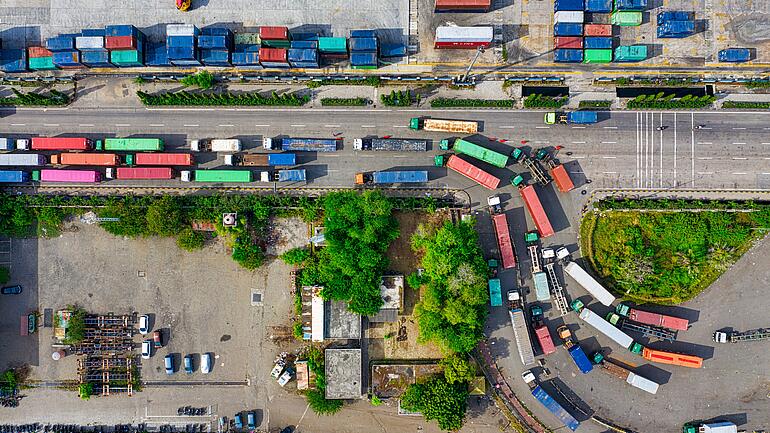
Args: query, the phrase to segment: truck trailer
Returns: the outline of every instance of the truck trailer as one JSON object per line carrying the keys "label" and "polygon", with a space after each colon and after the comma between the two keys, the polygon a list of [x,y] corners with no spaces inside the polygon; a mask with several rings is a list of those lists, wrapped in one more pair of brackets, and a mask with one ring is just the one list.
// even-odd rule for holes
{"label": "truck trailer", "polygon": [[554,180],[559,191],[563,193],[566,193],[574,189],[574,184],[569,175],[566,169],[563,164],[558,164],[553,166],[550,170],[550,174],[553,179]]}
{"label": "truck trailer", "polygon": [[468,141],[461,139],[456,139],[452,148],[457,152],[477,159],[500,168],[506,168],[508,161],[508,156]]}
{"label": "truck trailer", "polygon": [[93,149],[93,143],[91,139],[80,137],[33,137],[31,141],[31,146],[32,150],[80,150],[80,151]]}
{"label": "truck trailer", "polygon": [[652,362],[656,362],[664,364],[674,365],[692,368],[701,368],[703,359],[697,356],[687,355],[677,353],[661,351],[648,348],[643,348],[642,357]]}
{"label": "truck trailer", "polygon": [[275,176],[275,180],[279,182],[302,182],[306,181],[306,169],[285,169],[276,171]]}
{"label": "truck trailer", "polygon": [[194,180],[197,182],[241,182],[246,183],[252,181],[252,172],[247,170],[194,170]]}
{"label": "truck trailer", "polygon": [[601,352],[597,352],[593,356],[594,363],[607,373],[618,378],[635,387],[651,394],[656,394],[659,387],[659,384],[636,374],[630,370],[605,357]]}
{"label": "truck trailer", "polygon": [[522,373],[522,379],[529,385],[533,397],[538,401],[561,422],[572,431],[574,431],[579,427],[580,423],[571,415],[538,384],[537,385],[535,375],[530,371],[528,370]]}
{"label": "truck trailer", "polygon": [[410,120],[410,129],[437,132],[449,132],[469,134],[473,134],[478,132],[478,122],[474,121],[469,121],[442,119],[421,118],[417,117]]}
{"label": "truck trailer", "polygon": [[109,168],[107,169],[106,178],[113,178],[113,170],[115,170],[114,177],[120,180],[151,180],[155,179],[164,180],[173,178],[173,172],[171,168],[167,167],[118,167],[117,169]]}
{"label": "truck trailer", "polygon": [[29,173],[19,170],[0,170],[0,183],[24,183],[28,182],[30,178]]}
{"label": "truck trailer", "polygon": [[713,336],[713,341],[720,343],[728,343],[726,342],[735,343],[745,341],[758,341],[768,339],[770,339],[770,328],[762,328],[743,332],[735,331],[725,332],[727,331],[716,331]]}
{"label": "truck trailer", "polygon": [[688,329],[689,321],[688,320],[671,316],[643,311],[633,308],[626,304],[622,303],[616,307],[616,313],[633,321],[645,324],[676,330],[686,331]]}
{"label": "truck trailer", "polygon": [[537,338],[544,355],[548,355],[554,353],[556,349],[551,338],[547,325],[545,324],[543,311],[541,307],[537,305],[533,305],[530,309],[530,319]]}
{"label": "truck trailer", "polygon": [[599,302],[605,306],[609,306],[614,302],[616,298],[584,270],[574,262],[569,262],[564,268],[565,272],[571,277]]}
{"label": "truck trailer", "polygon": [[47,164],[47,159],[45,155],[41,154],[17,153],[9,153],[7,154],[0,154],[0,166],[8,166],[31,167],[43,166]]}
{"label": "truck trailer", "polygon": [[557,122],[563,124],[593,124],[598,122],[598,113],[595,111],[574,111],[570,112],[550,112],[545,114],[544,119],[544,124],[556,124]]}
{"label": "truck trailer", "polygon": [[240,139],[215,139],[209,140],[200,139],[191,141],[191,150],[195,152],[206,152],[229,153],[234,153],[242,151],[242,145]]}
{"label": "truck trailer", "polygon": [[544,238],[554,235],[554,231],[546,213],[532,184],[523,187],[519,187],[520,194],[525,203],[527,209],[534,222],[537,229],[541,237]]}
{"label": "truck trailer", "polygon": [[121,161],[119,155],[112,153],[81,153],[64,153],[51,155],[50,159],[51,165],[80,165],[103,166],[115,166],[120,165]]}
{"label": "truck trailer", "polygon": [[400,152],[404,151],[417,152],[423,152],[427,151],[427,140],[415,139],[380,138],[365,139],[354,139],[354,150],[379,151],[393,151]]}
{"label": "truck trailer", "polygon": [[101,178],[100,173],[94,170],[80,170],[58,169],[42,169],[39,174],[39,179],[44,182],[59,182],[82,183],[98,183]]}
{"label": "truck trailer", "polygon": [[477,167],[469,162],[464,160],[456,155],[451,155],[448,159],[446,165],[449,168],[489,189],[494,190],[499,186],[500,180],[496,177]]}
{"label": "truck trailer", "polygon": [[266,137],[263,140],[263,149],[268,150],[279,149],[285,151],[297,151],[320,152],[334,152],[338,150],[340,139],[303,138],[285,138],[277,139],[277,144],[272,138]]}
{"label": "truck trailer", "polygon": [[502,268],[507,269],[514,268],[516,265],[514,249],[509,229],[507,217],[505,213],[500,213],[492,216],[493,223],[502,260]]}
{"label": "truck trailer", "polygon": [[224,159],[225,165],[232,166],[258,166],[262,167],[267,166],[291,166],[296,165],[296,154],[290,153],[283,153],[279,154],[275,153],[267,154],[261,154],[248,153],[232,155],[232,154],[225,155]]}
{"label": "truck trailer", "polygon": [[525,315],[519,290],[513,289],[508,291],[507,296],[508,301],[509,315],[513,329],[516,342],[522,365],[526,366],[535,363],[535,358]]}
{"label": "truck trailer", "polygon": [[605,320],[600,316],[584,306],[580,300],[575,300],[572,304],[573,310],[579,313],[579,318],[593,327],[623,348],[631,351],[634,353],[641,353],[643,348],[640,344],[634,342],[633,338],[629,336],[625,333]]}
{"label": "truck trailer", "polygon": [[384,184],[407,183],[424,183],[428,182],[428,172],[417,170],[415,171],[403,171],[373,172],[365,172],[357,173],[355,177],[355,182],[357,185],[370,184],[380,185]]}
{"label": "truck trailer", "polygon": [[104,141],[104,150],[109,151],[127,151],[150,152],[158,152],[164,150],[164,143],[162,139],[156,138],[106,138]]}
{"label": "truck trailer", "polygon": [[172,166],[189,166],[194,165],[194,158],[192,154],[182,153],[139,153],[134,156],[134,163],[137,165],[149,165]]}

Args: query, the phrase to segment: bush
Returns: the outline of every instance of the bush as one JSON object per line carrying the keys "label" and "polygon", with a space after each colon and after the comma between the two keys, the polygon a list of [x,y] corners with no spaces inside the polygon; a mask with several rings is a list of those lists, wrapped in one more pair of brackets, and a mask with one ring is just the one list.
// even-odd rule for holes
{"label": "bush", "polygon": [[382,400],[377,396],[378,395],[372,394],[370,400],[370,404],[373,406],[379,406],[382,404]]}
{"label": "bush", "polygon": [[674,100],[675,94],[664,95],[664,92],[659,92],[658,94],[640,95],[631,100],[627,104],[627,108],[632,109],[692,109],[708,107],[716,101],[716,96],[704,95],[700,97],[689,95]]}
{"label": "bush", "polygon": [[93,392],[93,384],[89,382],[85,383],[80,384],[79,389],[79,396],[81,399],[86,401],[89,400]]}
{"label": "bush", "polygon": [[177,245],[182,249],[190,252],[200,250],[204,247],[205,243],[205,237],[202,233],[195,231],[190,228],[182,229],[177,238]]}
{"label": "bush", "polygon": [[65,337],[63,341],[64,344],[76,344],[82,342],[85,337],[85,318],[87,313],[82,309],[76,306],[69,306],[66,308],[72,311]]}
{"label": "bush", "polygon": [[407,286],[413,289],[418,290],[421,286],[427,282],[426,279],[421,276],[416,272],[407,275],[406,280]]}
{"label": "bush", "polygon": [[358,97],[354,98],[321,98],[321,106],[365,106],[369,104],[369,100],[367,98]]}
{"label": "bush", "polygon": [[410,384],[401,397],[401,406],[410,411],[422,413],[426,420],[436,420],[440,429],[452,431],[459,430],[463,424],[467,407],[467,399],[469,395],[467,382],[450,383],[442,376],[436,376],[424,383]]}
{"label": "bush", "polygon": [[160,236],[173,236],[179,233],[182,229],[184,225],[183,214],[179,201],[175,198],[171,196],[162,196],[161,198],[153,201],[148,207],[146,213],[147,225],[147,229],[149,233]]}
{"label": "bush", "polygon": [[431,107],[434,108],[457,107],[482,107],[505,108],[515,108],[515,101],[512,99],[504,99],[500,100],[490,99],[467,99],[445,98],[437,98],[431,101]]}
{"label": "bush", "polygon": [[729,109],[770,109],[770,102],[761,102],[739,101],[726,101],[722,104],[722,108]]}
{"label": "bush", "polygon": [[300,265],[306,261],[310,256],[310,251],[305,248],[301,248],[297,247],[289,250],[282,254],[280,257],[284,262],[290,265]]}
{"label": "bush", "polygon": [[4,97],[0,98],[0,105],[5,106],[63,106],[68,105],[71,101],[70,97],[63,93],[52,89],[48,95],[33,93],[22,93],[12,88],[11,90],[15,96],[13,97]]}
{"label": "bush", "polygon": [[312,347],[308,353],[308,368],[315,374],[316,382],[316,390],[307,390],[306,396],[309,406],[316,414],[323,415],[331,415],[340,411],[343,405],[343,401],[339,400],[329,400],[325,398],[325,391],[326,385],[324,363],[324,355],[322,351],[316,347]]}
{"label": "bush", "polygon": [[547,97],[543,95],[539,94],[533,94],[524,99],[524,108],[550,108],[555,109],[560,108],[565,105],[568,101],[568,97]]}
{"label": "bush", "polygon": [[213,75],[207,71],[202,71],[195,74],[184,77],[180,82],[186,86],[196,86],[204,90],[211,88],[213,85],[215,80]]}
{"label": "bush", "polygon": [[0,376],[0,390],[4,393],[11,394],[17,389],[18,385],[18,378],[15,371],[12,368],[3,372]]}
{"label": "bush", "polygon": [[294,322],[293,327],[293,336],[298,340],[302,341],[304,336],[304,332],[302,323],[300,322]]}
{"label": "bush", "polygon": [[6,267],[4,266],[0,266],[0,284],[7,284],[10,279],[10,270]]}
{"label": "bush", "polygon": [[318,88],[322,86],[332,85],[355,86],[367,86],[378,87],[382,84],[380,78],[376,76],[371,76],[363,79],[354,79],[350,80],[340,79],[325,79],[308,81],[306,85],[309,88]]}
{"label": "bush", "polygon": [[143,104],[149,106],[301,106],[306,104],[310,101],[310,97],[306,95],[297,96],[293,93],[286,93],[279,95],[274,91],[268,98],[256,92],[234,94],[230,92],[220,93],[193,93],[185,91],[150,94],[137,90],[137,95]]}
{"label": "bush", "polygon": [[405,107],[410,106],[414,103],[419,103],[419,95],[414,94],[409,90],[403,91],[399,90],[399,91],[394,90],[388,95],[384,94],[380,96],[382,103],[387,106],[396,106]]}
{"label": "bush", "polygon": [[579,101],[579,108],[610,108],[612,104],[612,101],[598,100],[588,100],[584,101]]}
{"label": "bush", "polygon": [[748,82],[743,84],[748,88],[770,88],[770,80],[752,80]]}
{"label": "bush", "polygon": [[232,258],[243,267],[249,270],[254,270],[261,266],[264,262],[264,252],[261,247],[252,243],[248,239],[242,241],[238,240],[233,248]]}

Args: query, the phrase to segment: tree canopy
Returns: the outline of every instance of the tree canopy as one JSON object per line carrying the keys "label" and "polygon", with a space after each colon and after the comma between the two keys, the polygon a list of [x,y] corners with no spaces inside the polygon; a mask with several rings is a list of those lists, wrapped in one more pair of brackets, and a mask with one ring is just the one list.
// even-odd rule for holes
{"label": "tree canopy", "polygon": [[435,376],[424,383],[411,384],[401,397],[401,406],[410,411],[416,411],[422,413],[426,420],[436,420],[440,428],[444,430],[458,430],[462,427],[467,407],[467,399],[469,395],[468,382],[449,383],[444,376]]}
{"label": "tree canopy", "polygon": [[440,363],[444,370],[444,376],[448,383],[453,383],[464,382],[468,383],[476,377],[476,366],[468,360],[467,356],[457,355],[451,355],[441,360]]}

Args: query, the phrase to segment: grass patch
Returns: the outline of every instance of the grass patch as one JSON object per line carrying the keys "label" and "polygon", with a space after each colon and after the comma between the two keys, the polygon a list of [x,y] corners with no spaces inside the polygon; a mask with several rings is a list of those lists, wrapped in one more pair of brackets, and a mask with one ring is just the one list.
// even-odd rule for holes
{"label": "grass patch", "polygon": [[715,96],[706,95],[699,97],[689,95],[676,99],[674,94],[665,95],[664,91],[657,94],[640,95],[631,100],[627,104],[627,108],[632,109],[687,109],[704,108],[713,104],[716,100]]}
{"label": "grass patch", "polygon": [[608,109],[612,106],[612,101],[598,100],[588,100],[584,101],[579,101],[579,108],[603,108]]}
{"label": "grass patch", "polygon": [[63,93],[52,89],[48,94],[28,93],[22,93],[15,89],[11,89],[15,96],[11,97],[6,97],[0,98],[0,105],[5,106],[63,106],[68,105],[71,101],[70,97]]}
{"label": "grass patch", "polygon": [[205,93],[184,91],[150,94],[137,90],[137,95],[143,104],[149,106],[302,106],[310,102],[310,97],[306,95],[298,95],[291,93],[278,94],[274,91],[268,97],[256,92],[234,94],[229,92],[219,93]]}
{"label": "grass patch", "polygon": [[471,107],[511,108],[514,108],[516,102],[512,99],[505,99],[501,100],[489,99],[468,99],[446,98],[435,98],[430,103],[432,108]]}
{"label": "grass patch", "polygon": [[[632,200],[614,201],[615,209],[588,213],[581,224],[581,247],[593,267],[609,288],[624,297],[640,302],[650,302],[664,304],[677,304],[694,298],[733,264],[750,248],[754,241],[763,237],[770,225],[770,205],[747,212],[689,211],[692,207],[699,207],[700,203],[677,207],[677,201],[669,201],[661,208],[653,212],[636,210],[645,205]],[[622,210],[622,203],[631,203],[631,209]]]}
{"label": "grass patch", "polygon": [[731,109],[770,109],[770,102],[761,102],[739,101],[726,101],[722,104],[722,108]]}
{"label": "grass patch", "polygon": [[364,106],[368,105],[369,101],[367,98],[358,97],[356,98],[321,98],[321,106]]}
{"label": "grass patch", "polygon": [[419,103],[420,97],[416,94],[408,90],[403,91],[399,90],[400,91],[393,90],[390,94],[386,94],[380,95],[381,102],[386,106],[406,107],[411,105],[415,103]]}
{"label": "grass patch", "polygon": [[567,97],[547,97],[543,95],[539,94],[532,94],[524,99],[524,108],[560,108],[569,102]]}

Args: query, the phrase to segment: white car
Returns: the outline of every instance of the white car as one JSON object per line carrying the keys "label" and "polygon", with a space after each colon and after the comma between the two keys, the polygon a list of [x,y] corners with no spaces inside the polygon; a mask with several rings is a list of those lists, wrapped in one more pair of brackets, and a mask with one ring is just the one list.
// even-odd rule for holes
{"label": "white car", "polygon": [[152,341],[150,340],[145,340],[142,342],[141,349],[141,355],[142,359],[148,359],[151,357],[152,349]]}
{"label": "white car", "polygon": [[149,330],[149,318],[147,315],[143,315],[139,317],[139,333],[143,335],[148,334]]}
{"label": "white car", "polygon": [[206,374],[208,374],[211,370],[211,357],[210,353],[205,353],[201,355],[201,363],[200,365],[201,373]]}
{"label": "white car", "polygon": [[278,384],[282,387],[292,380],[293,376],[293,372],[292,369],[286,369],[282,375],[277,379]]}

